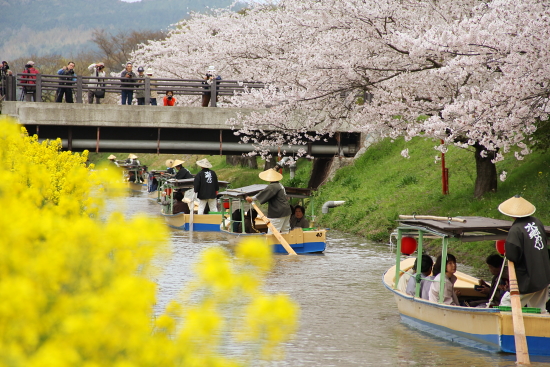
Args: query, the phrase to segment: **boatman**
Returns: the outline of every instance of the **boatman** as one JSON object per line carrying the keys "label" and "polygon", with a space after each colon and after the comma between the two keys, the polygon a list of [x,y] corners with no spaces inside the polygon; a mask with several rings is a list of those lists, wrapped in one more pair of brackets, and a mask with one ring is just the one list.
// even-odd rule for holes
{"label": "boatman", "polygon": [[[260,173],[259,177],[263,180],[271,183],[263,190],[253,197],[246,196],[246,200],[250,203],[257,199],[262,204],[268,202],[269,204],[267,216],[270,221],[277,230],[282,233],[287,233],[290,229],[290,218],[292,211],[286,195],[286,192],[283,186],[279,181],[284,177],[273,169],[269,169]],[[272,233],[270,227],[267,233]]]}
{"label": "boatman", "polygon": [[197,214],[203,214],[207,203],[209,207],[209,211],[217,212],[217,196],[219,189],[219,185],[216,173],[210,169],[212,166],[210,162],[205,158],[195,163],[203,169],[195,176],[194,183],[194,191],[199,200],[200,200]]}
{"label": "boatman", "polygon": [[517,195],[500,204],[498,210],[502,213],[515,219],[508,233],[505,245],[505,255],[515,266],[518,285],[522,305],[541,309],[541,313],[546,313],[546,303],[548,299],[548,287],[550,283],[550,253],[547,243],[547,238],[544,226],[540,220],[532,216],[536,209],[534,205]]}
{"label": "boatman", "polygon": [[112,153],[108,158],[108,161],[109,159],[111,163],[118,167],[119,166],[116,160],[116,155],[115,157]]}
{"label": "boatman", "polygon": [[193,176],[187,169],[183,167],[183,163],[185,163],[185,161],[181,160],[175,160],[173,163],[173,167],[175,167],[178,171],[176,174],[175,179],[186,179],[193,178]]}

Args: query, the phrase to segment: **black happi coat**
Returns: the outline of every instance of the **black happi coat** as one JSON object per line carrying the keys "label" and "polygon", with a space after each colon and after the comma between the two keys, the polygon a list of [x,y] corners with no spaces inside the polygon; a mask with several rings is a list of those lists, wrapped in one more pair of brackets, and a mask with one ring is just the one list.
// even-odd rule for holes
{"label": "black happi coat", "polygon": [[177,173],[175,177],[175,179],[186,179],[193,178],[193,176],[186,168],[182,167]]}
{"label": "black happi coat", "polygon": [[204,168],[195,176],[194,183],[194,192],[198,194],[197,197],[202,200],[211,199],[215,199],[219,190],[219,185],[216,173],[208,168]]}
{"label": "black happi coat", "polygon": [[506,257],[515,264],[517,278],[519,290],[521,294],[526,294],[536,292],[542,290],[550,284],[550,253],[547,243],[547,237],[542,222],[538,219],[529,215],[528,217],[516,218],[508,234],[505,245]]}

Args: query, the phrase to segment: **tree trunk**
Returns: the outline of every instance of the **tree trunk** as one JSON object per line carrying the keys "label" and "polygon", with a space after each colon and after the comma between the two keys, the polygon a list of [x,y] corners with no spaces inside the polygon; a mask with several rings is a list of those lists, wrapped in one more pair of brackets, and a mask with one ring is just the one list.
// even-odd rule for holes
{"label": "tree trunk", "polygon": [[264,168],[264,170],[271,169],[269,168],[274,168],[277,162],[276,157],[273,157],[269,160],[271,161],[265,161]]}
{"label": "tree trunk", "polygon": [[480,198],[487,192],[497,192],[497,173],[495,164],[490,161],[494,159],[496,152],[492,151],[487,151],[486,157],[482,157],[480,154],[485,148],[477,142],[474,146],[475,150],[476,170],[476,178],[474,194],[474,198]]}
{"label": "tree trunk", "polygon": [[227,155],[226,158],[226,164],[233,166],[235,166],[239,165],[243,167],[249,167],[247,168],[258,169],[256,156],[247,156],[231,155]]}

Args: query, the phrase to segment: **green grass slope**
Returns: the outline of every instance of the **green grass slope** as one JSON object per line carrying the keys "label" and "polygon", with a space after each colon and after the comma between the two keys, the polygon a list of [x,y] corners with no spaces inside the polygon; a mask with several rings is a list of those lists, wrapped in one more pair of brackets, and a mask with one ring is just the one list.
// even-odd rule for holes
{"label": "green grass slope", "polygon": [[[467,150],[451,147],[445,156],[446,166],[449,170],[449,195],[442,195],[441,162],[434,163],[437,152],[432,148],[439,143],[432,140],[417,138],[409,142],[385,140],[373,145],[353,165],[339,169],[333,178],[317,192],[317,219],[319,225],[336,229],[363,236],[370,240],[388,243],[390,235],[400,214],[410,215],[414,213],[421,215],[452,216],[484,216],[509,220],[496,209],[500,203],[518,193],[538,207],[535,215],[550,226],[550,217],[548,209],[550,153],[536,152],[519,161],[512,157],[506,161],[497,163],[497,172],[508,171],[507,181],[499,183],[498,192],[486,194],[480,201],[473,198],[476,170],[473,150]],[[459,256],[461,262],[479,266],[487,254],[495,252],[494,242],[486,243],[454,243],[450,249]],[[346,200],[343,206],[331,209],[328,214],[320,214],[321,204],[329,200]],[[434,243],[428,250],[432,256],[438,255],[439,247]],[[399,154],[405,148],[409,149],[409,160]]]}

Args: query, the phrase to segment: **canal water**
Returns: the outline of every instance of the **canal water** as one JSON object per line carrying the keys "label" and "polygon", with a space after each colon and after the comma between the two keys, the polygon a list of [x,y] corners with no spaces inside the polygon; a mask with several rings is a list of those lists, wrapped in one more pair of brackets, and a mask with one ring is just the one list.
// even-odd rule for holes
{"label": "canal water", "polygon": [[[369,244],[362,238],[335,231],[329,231],[327,235],[327,249],[323,255],[301,255],[291,258],[285,255],[275,255],[275,266],[268,279],[267,291],[287,293],[300,305],[301,311],[299,330],[292,341],[286,344],[284,360],[268,362],[261,365],[271,367],[301,367],[406,366],[489,366],[510,367],[515,366],[515,356],[507,354],[493,354],[459,346],[412,329],[400,322],[393,295],[383,287],[381,279],[384,272],[394,264],[394,256],[386,244]],[[156,281],[159,288],[157,310],[162,310],[193,277],[191,270],[201,251],[211,246],[230,246],[227,236],[220,233],[191,233],[179,230],[171,230],[172,256]],[[147,198],[145,192],[133,194],[109,209],[123,211],[130,217],[140,212],[157,218],[160,208],[157,204]],[[550,366],[550,357],[531,357],[532,367]]]}

